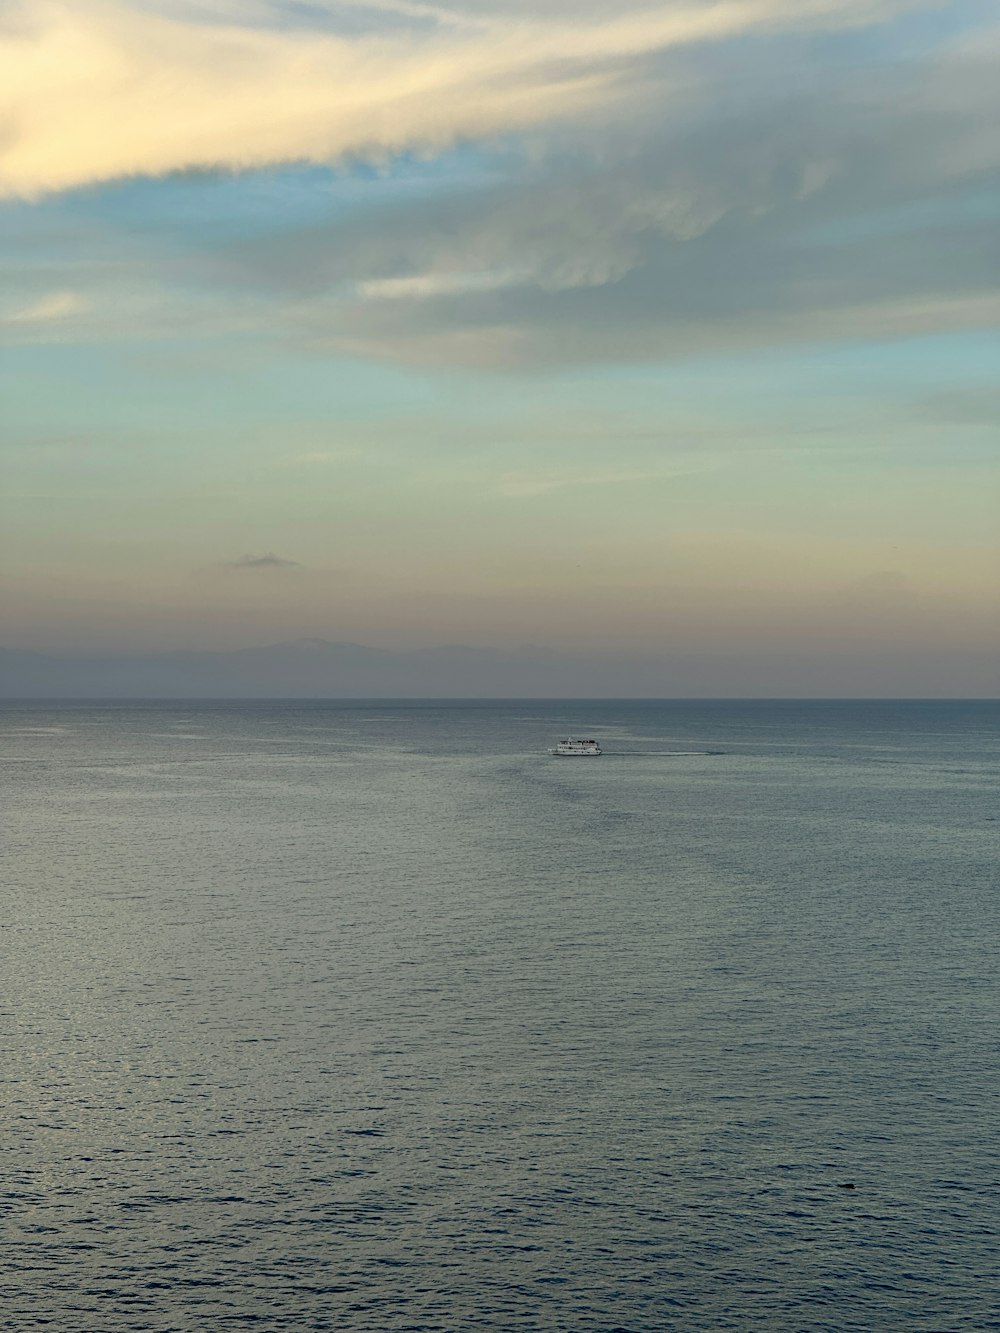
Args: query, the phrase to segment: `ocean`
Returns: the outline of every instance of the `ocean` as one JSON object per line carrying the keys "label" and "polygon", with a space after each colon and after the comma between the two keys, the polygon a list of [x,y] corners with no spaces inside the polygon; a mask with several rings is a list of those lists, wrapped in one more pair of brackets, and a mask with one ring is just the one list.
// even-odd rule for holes
{"label": "ocean", "polygon": [[[1000,704],[968,702],[520,702],[4,704],[0,709],[3,804],[2,988],[3,1174],[0,1328],[64,1333],[215,1330],[455,1331],[862,1330],[939,1333],[1000,1327],[1000,891]],[[553,759],[546,749],[564,734],[596,735],[601,759]]]}

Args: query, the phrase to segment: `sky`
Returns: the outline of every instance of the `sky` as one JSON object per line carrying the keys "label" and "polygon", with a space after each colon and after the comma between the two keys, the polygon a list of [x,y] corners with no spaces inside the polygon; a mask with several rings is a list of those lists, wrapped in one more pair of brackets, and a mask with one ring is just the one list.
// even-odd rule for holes
{"label": "sky", "polygon": [[1000,339],[1000,10],[982,0],[677,0],[641,5],[574,0],[0,0],[0,337],[3,647],[66,655],[231,649],[309,636],[405,651],[455,642],[505,653],[526,644],[608,659],[655,661],[678,653],[713,661],[712,692],[767,692],[765,663],[785,658],[784,688],[805,692],[996,695],[1000,681]]}

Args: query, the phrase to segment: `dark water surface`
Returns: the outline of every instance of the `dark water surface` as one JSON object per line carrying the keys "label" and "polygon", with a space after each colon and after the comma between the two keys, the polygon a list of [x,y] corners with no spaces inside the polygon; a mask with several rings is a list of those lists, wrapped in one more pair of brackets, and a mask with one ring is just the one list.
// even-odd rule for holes
{"label": "dark water surface", "polygon": [[[1000,1329],[1000,997],[997,984],[1000,715],[998,704],[524,703],[504,704],[5,705],[0,712],[4,831],[2,919],[2,1328],[77,1333],[128,1330],[815,1330]],[[595,733],[607,749],[602,759],[550,759],[544,750],[565,732]]]}

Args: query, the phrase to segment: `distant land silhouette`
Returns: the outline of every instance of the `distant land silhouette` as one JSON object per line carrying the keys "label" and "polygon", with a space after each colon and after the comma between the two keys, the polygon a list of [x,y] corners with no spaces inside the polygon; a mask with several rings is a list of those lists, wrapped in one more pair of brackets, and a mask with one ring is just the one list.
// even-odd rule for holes
{"label": "distant land silhouette", "polygon": [[154,654],[72,658],[0,649],[0,696],[11,698],[85,698],[426,697],[482,696],[557,693],[601,685],[622,672],[611,660],[596,667],[539,647],[525,647],[508,652],[453,645],[403,652],[314,638],[301,639],[229,651],[177,651]]}
{"label": "distant land silhouette", "polygon": [[782,650],[742,654],[665,652],[659,657],[616,654],[611,643],[585,656],[529,644],[507,650],[454,645],[399,651],[315,638],[300,639],[228,651],[175,651],[150,654],[67,657],[0,648],[0,699],[332,698],[691,697],[939,697],[947,680],[952,697],[993,697],[997,694],[995,662],[971,662],[957,672],[944,654],[938,659],[866,661],[862,652],[800,654]]}

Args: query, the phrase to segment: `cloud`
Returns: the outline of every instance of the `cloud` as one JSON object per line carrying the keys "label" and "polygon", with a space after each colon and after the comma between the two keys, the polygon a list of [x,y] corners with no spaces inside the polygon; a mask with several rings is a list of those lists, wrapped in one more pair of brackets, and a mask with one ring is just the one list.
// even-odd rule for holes
{"label": "cloud", "polygon": [[358,296],[365,300],[404,300],[443,296],[462,295],[467,293],[498,290],[528,280],[530,275],[522,270],[502,270],[475,272],[435,272],[421,273],[399,278],[366,279],[357,285]]}
{"label": "cloud", "polygon": [[8,127],[0,165],[0,191],[24,198],[136,174],[158,175],[190,168],[242,170],[289,162],[327,163],[354,157],[377,162],[404,151],[436,151],[457,141],[511,133],[626,104],[643,61],[653,53],[783,28],[830,29],[870,25],[911,6],[906,0],[698,0],[619,11],[584,8],[571,19],[524,4],[470,10],[401,2],[374,7],[371,23],[350,22],[351,7],[314,13],[324,21],[302,27],[303,6],[258,5],[240,22],[240,6],[160,5],[157,10],[103,0],[22,0],[0,26],[0,119]]}
{"label": "cloud", "polygon": [[66,320],[84,312],[89,308],[89,302],[77,293],[69,290],[62,290],[49,293],[21,308],[5,316],[0,316],[0,324],[17,326],[24,325],[28,326],[49,324]]}
{"label": "cloud", "polygon": [[682,61],[690,77],[684,115],[665,114],[680,65],[662,57],[655,86],[644,84],[645,119],[594,144],[581,127],[576,139],[505,164],[509,177],[498,184],[495,172],[421,197],[392,195],[325,223],[244,239],[202,258],[204,282],[256,294],[275,321],[314,352],[390,360],[421,367],[456,366],[520,370],[608,360],[656,360],[816,341],[895,338],[991,327],[1000,314],[995,245],[997,199],[988,193],[1000,160],[1000,138],[983,132],[1000,113],[1000,88],[991,72],[999,34],[979,31],[979,41],[942,42],[911,62],[836,61],[823,44],[796,48],[795,84],[789,85],[784,38],[740,48],[740,82],[727,81],[723,54]]}
{"label": "cloud", "polygon": [[300,562],[281,557],[272,552],[268,552],[257,556],[247,554],[225,564],[226,568],[242,570],[288,570],[302,568]]}
{"label": "cloud", "polygon": [[[913,25],[922,56],[883,61],[877,36],[865,47],[824,38],[830,27],[879,22],[908,5],[745,1],[668,5],[609,18],[606,5],[584,3],[568,25],[555,1],[471,0],[459,11],[420,3],[287,5],[226,0],[148,0],[144,8],[25,0],[12,41],[39,57],[54,31],[84,30],[119,53],[94,85],[96,101],[115,124],[98,146],[61,87],[52,94],[60,125],[42,115],[37,76],[14,72],[7,186],[28,193],[131,171],[170,170],[179,165],[249,166],[294,155],[322,162],[344,153],[378,159],[407,144],[428,153],[476,130],[482,107],[496,106],[495,133],[520,126],[533,132],[487,161],[457,153],[458,171],[407,163],[405,189],[391,173],[305,180],[293,188],[329,203],[311,206],[312,225],[288,225],[281,198],[289,177],[262,178],[251,230],[228,193],[232,231],[208,234],[178,219],[122,228],[116,252],[111,221],[84,274],[51,275],[51,285],[93,287],[95,318],[71,320],[53,304],[48,325],[22,323],[23,337],[169,337],[196,325],[204,336],[259,332],[321,356],[375,359],[415,366],[526,370],[605,361],[662,360],[815,341],[896,338],[993,326],[1000,306],[995,247],[1000,87],[994,76],[1000,28],[928,44],[922,18]],[[62,184],[40,171],[47,124],[52,136],[80,131]],[[240,185],[196,174],[184,180],[184,216],[203,219],[202,201]],[[251,100],[273,123],[258,139],[248,130],[249,69],[262,79]],[[143,69],[134,117],[109,110]],[[351,118],[340,101],[352,89],[371,98],[368,115]],[[164,86],[172,90],[176,124],[151,115]],[[129,270],[115,278],[107,253],[129,255]],[[115,149],[120,119],[129,143]],[[122,151],[119,167],[97,160]],[[182,186],[157,186],[165,199]],[[980,211],[965,205],[978,189]]]}
{"label": "cloud", "polygon": [[614,485],[658,480],[687,474],[696,470],[661,469],[654,471],[628,470],[602,470],[591,473],[557,472],[510,472],[501,477],[498,489],[500,495],[509,498],[531,498],[570,488]]}

